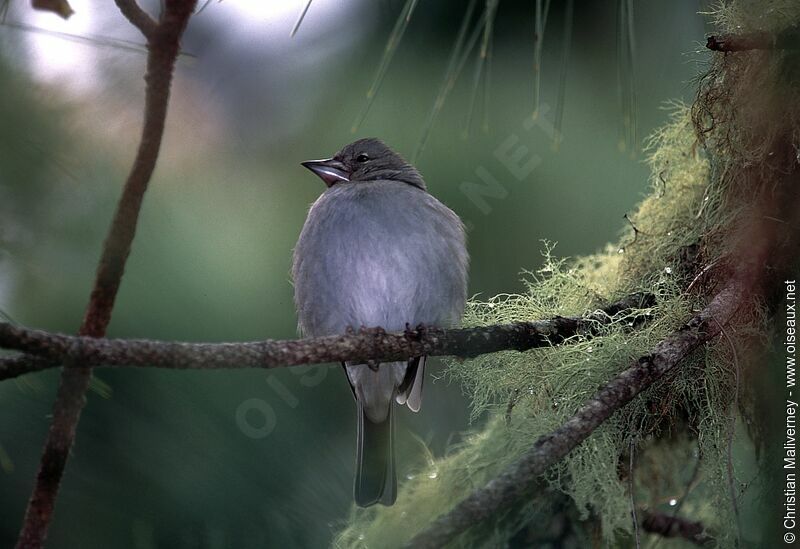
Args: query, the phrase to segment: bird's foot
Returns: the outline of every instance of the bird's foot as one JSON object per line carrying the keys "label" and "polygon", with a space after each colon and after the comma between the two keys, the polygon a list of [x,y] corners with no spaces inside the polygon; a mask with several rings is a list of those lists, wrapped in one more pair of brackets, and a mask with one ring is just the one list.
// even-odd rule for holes
{"label": "bird's foot", "polygon": [[408,338],[415,340],[419,340],[424,338],[428,333],[429,329],[427,325],[422,323],[416,325],[413,329],[410,324],[406,322],[404,335]]}

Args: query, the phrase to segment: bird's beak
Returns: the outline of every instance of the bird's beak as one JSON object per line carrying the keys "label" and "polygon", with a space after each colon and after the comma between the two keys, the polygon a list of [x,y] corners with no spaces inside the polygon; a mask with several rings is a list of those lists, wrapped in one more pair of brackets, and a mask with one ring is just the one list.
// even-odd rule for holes
{"label": "bird's beak", "polygon": [[323,160],[313,160],[300,163],[313,172],[323,180],[328,188],[340,181],[349,181],[351,173],[347,169],[345,165],[337,160],[333,159],[327,159]]}

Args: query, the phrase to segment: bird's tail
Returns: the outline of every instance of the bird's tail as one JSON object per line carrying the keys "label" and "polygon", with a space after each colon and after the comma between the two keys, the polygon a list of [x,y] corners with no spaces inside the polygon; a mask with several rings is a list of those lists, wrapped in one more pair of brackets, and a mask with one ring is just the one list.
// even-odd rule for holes
{"label": "bird's tail", "polygon": [[395,502],[397,487],[394,464],[392,407],[390,404],[388,415],[384,421],[376,423],[368,418],[360,402],[358,404],[358,440],[354,497],[356,504],[361,507],[367,507],[377,503],[389,506]]}

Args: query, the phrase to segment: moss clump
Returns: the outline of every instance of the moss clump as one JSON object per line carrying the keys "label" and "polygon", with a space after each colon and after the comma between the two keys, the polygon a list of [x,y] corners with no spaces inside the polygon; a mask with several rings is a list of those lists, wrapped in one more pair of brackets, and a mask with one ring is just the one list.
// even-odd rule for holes
{"label": "moss clump", "polygon": [[[653,192],[630,218],[638,232],[630,228],[617,244],[597,254],[570,261],[553,257],[551,245],[545,245],[545,264],[539,271],[527,274],[526,294],[498,296],[485,302],[471,302],[466,310],[465,325],[473,326],[587,313],[632,291],[655,292],[658,304],[645,311],[631,311],[617,316],[594,338],[576,337],[570,344],[522,353],[501,352],[449,365],[448,376],[462,383],[472,398],[474,419],[488,412],[489,422],[448,455],[403,484],[395,506],[354,511],[351,524],[335,542],[342,547],[386,547],[386,539],[401,543],[479,486],[491,479],[528,449],[536,438],[558,427],[603,384],[684,322],[691,312],[693,301],[681,291],[685,269],[675,261],[680,249],[697,243],[708,228],[719,224],[718,195],[708,188],[708,161],[700,154],[687,107],[676,106],[671,122],[650,141],[650,159],[653,170]],[[707,433],[702,451],[710,463],[724,464],[726,410],[715,410],[707,404],[709,390],[728,395],[727,374],[719,382],[705,370],[705,353],[699,353],[664,386],[653,388],[607,422],[558,466],[551,469],[543,483],[551,492],[567,494],[578,510],[580,519],[587,519],[595,512],[606,540],[631,533],[630,502],[626,481],[620,475],[620,456],[626,455],[632,442],[639,446],[649,437],[654,439],[662,427],[659,418],[673,417],[688,409],[699,416],[691,419],[693,425],[703,425]],[[510,509],[506,517],[492,524],[479,525],[463,535],[458,545],[483,545],[511,538],[523,523],[542,513],[544,504]],[[637,467],[637,479],[651,468],[664,478],[681,477],[685,463],[665,463],[652,455]],[[649,314],[651,320],[642,328],[632,329],[633,315]],[[727,506],[723,492],[717,505]],[[697,384],[698,379],[707,379],[707,385]],[[725,514],[716,512],[718,522]]]}

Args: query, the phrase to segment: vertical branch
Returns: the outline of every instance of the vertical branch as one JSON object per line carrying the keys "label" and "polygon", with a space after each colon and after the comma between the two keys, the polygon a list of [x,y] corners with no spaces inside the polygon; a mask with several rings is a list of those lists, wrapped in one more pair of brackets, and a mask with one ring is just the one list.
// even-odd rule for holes
{"label": "vertical branch", "polygon": [[[174,65],[180,49],[180,39],[196,4],[196,0],[166,0],[161,18],[157,24],[131,0],[115,0],[120,10],[147,38],[148,58],[145,78],[146,88],[144,120],[141,138],[134,162],[127,179],[104,244],[89,302],[79,332],[82,336],[101,337],[105,335],[133,239],[143,198],[156,164],[163,135]],[[17,544],[18,549],[40,548],[44,544],[63,472],[72,446],[91,376],[91,368],[64,368],[53,409],[53,417],[45,444],[35,484],[27,509]]]}

